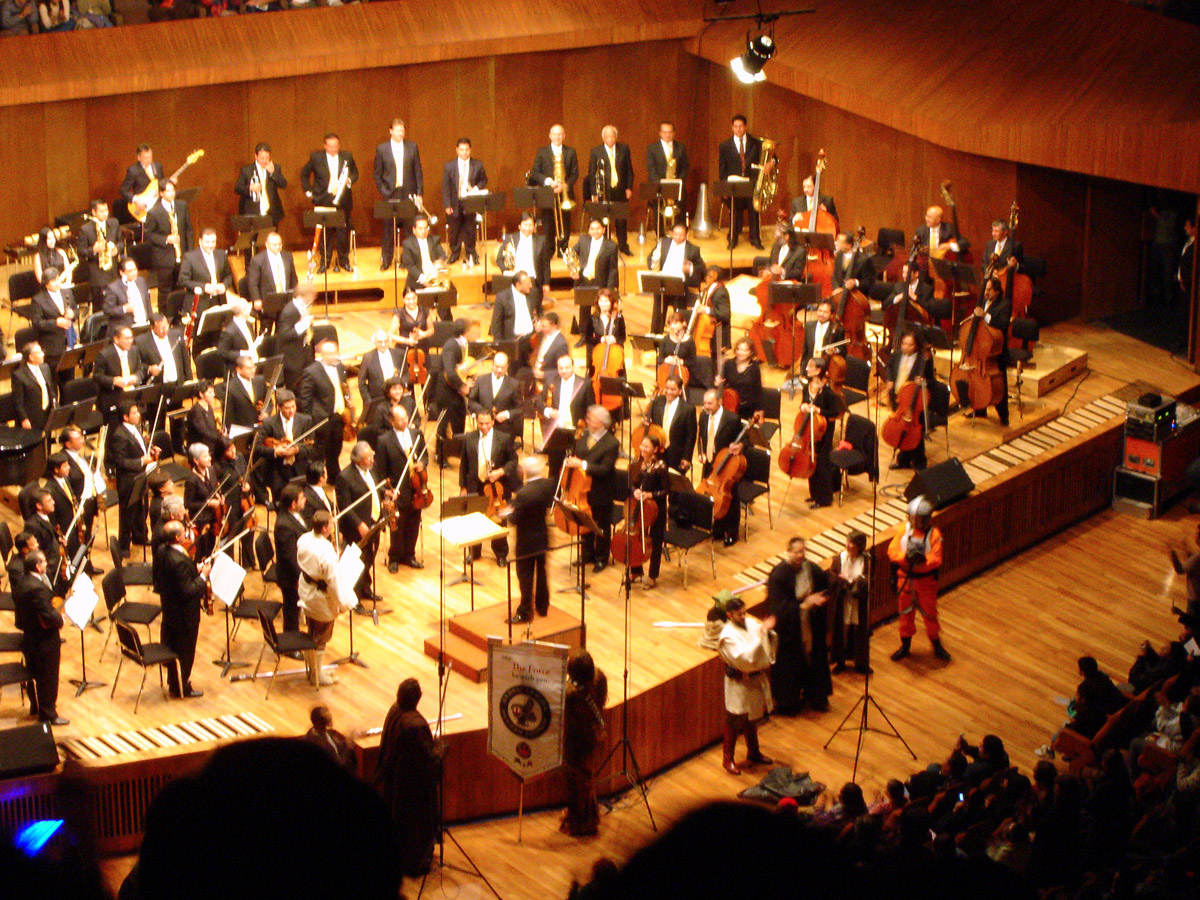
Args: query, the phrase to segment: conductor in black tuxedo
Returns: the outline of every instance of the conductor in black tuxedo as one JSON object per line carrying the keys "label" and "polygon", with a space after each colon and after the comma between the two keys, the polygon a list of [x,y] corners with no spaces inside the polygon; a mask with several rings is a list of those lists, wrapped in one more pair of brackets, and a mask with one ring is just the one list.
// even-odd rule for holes
{"label": "conductor in black tuxedo", "polygon": [[353,203],[352,186],[358,179],[357,165],[351,153],[341,149],[340,140],[337,134],[331,132],[325,135],[323,149],[313,152],[300,171],[300,181],[306,196],[312,200],[315,207],[333,207],[343,212],[346,220],[345,227],[328,229],[321,243],[322,258],[318,271],[323,273],[329,264],[326,247],[336,250],[339,259],[333,270],[354,272],[349,260],[349,233]]}
{"label": "conductor in black tuxedo", "polygon": [[[395,200],[416,198],[418,205],[423,205],[420,199],[423,195],[423,175],[417,143],[406,139],[406,128],[403,119],[396,118],[391,121],[388,140],[377,146],[374,159],[373,172],[375,184],[382,200]],[[388,221],[385,226],[382,240],[380,270],[386,272],[392,265],[395,236]]]}
{"label": "conductor in black tuxedo", "polygon": [[478,375],[468,394],[468,409],[477,416],[486,411],[493,415],[496,429],[514,438],[522,433],[522,406],[519,383],[508,374],[509,359],[505,352],[497,352],[492,359],[491,373]]}
{"label": "conductor in black tuxedo", "polygon": [[[718,149],[719,179],[724,182],[731,176],[740,176],[753,180],[758,176],[756,167],[761,161],[762,143],[760,139],[747,133],[747,118],[739,113],[731,119],[731,137],[721,142]],[[731,200],[731,224],[729,232],[728,246],[731,250],[738,242],[741,231],[743,216],[748,217],[750,242],[756,249],[763,249],[760,236],[760,221],[752,206],[751,200]]]}
{"label": "conductor in black tuxedo", "polygon": [[153,587],[162,600],[162,642],[179,656],[177,675],[175,666],[168,666],[168,686],[170,695],[175,698],[199,698],[204,693],[192,687],[190,677],[194,662],[201,614],[201,605],[207,593],[207,581],[212,565],[207,562],[198,567],[182,544],[183,522],[169,521],[163,527],[164,543],[159,545],[154,554],[152,569]]}
{"label": "conductor in black tuxedo", "polygon": [[44,288],[32,297],[30,320],[37,333],[39,342],[45,354],[46,361],[52,371],[57,370],[58,361],[68,349],[78,343],[78,308],[71,290],[62,286],[60,270],[52,266],[43,270],[41,282]]}
{"label": "conductor in black tuxedo", "polygon": [[[518,460],[512,436],[495,428],[495,417],[489,408],[476,412],[477,430],[464,435],[462,441],[463,453],[459,471],[460,495],[482,495],[485,484],[498,484],[503,491],[505,498],[511,498],[517,482]],[[492,539],[491,546],[499,567],[506,566],[509,547],[507,535]],[[481,548],[477,545],[472,551],[479,559]]]}
{"label": "conductor in black tuxedo", "polygon": [[591,480],[591,487],[588,493],[588,502],[599,531],[582,537],[581,559],[592,559],[594,572],[600,573],[608,564],[614,501],[618,498],[615,469],[621,446],[611,432],[612,416],[603,406],[597,404],[589,407],[585,415],[585,433],[575,441],[573,454],[564,461],[564,467],[581,469]]}
{"label": "conductor in black tuxedo", "polygon": [[176,199],[176,185],[170,181],[162,181],[159,188],[159,201],[148,213],[144,225],[144,239],[151,244],[150,264],[155,274],[161,305],[171,291],[176,287],[182,256],[194,247],[194,236],[188,205],[185,201]]}
{"label": "conductor in black tuxedo", "polygon": [[[589,158],[587,195],[591,197],[597,197],[604,202],[628,202],[632,197],[635,176],[630,150],[627,144],[618,142],[618,128],[607,124],[602,130],[602,143],[590,150]],[[614,227],[619,252],[627,256],[632,255],[627,236],[627,219],[615,218]]]}
{"label": "conductor in black tuxedo", "polygon": [[120,277],[109,284],[105,290],[103,311],[107,319],[109,334],[115,333],[116,329],[123,326],[139,326],[148,324],[153,313],[146,279],[140,275],[136,261],[131,258],[124,258],[120,264]]}
{"label": "conductor in black tuxedo", "polygon": [[405,292],[418,290],[427,286],[444,264],[445,253],[438,239],[431,233],[429,217],[419,214],[414,221],[412,234],[405,238],[402,244],[401,265],[406,271]]}
{"label": "conductor in black tuxedo", "polygon": [[19,427],[43,433],[50,411],[57,403],[57,386],[50,368],[45,363],[45,355],[39,343],[31,342],[22,349],[23,363],[12,371],[11,390],[15,414],[13,419]]}
{"label": "conductor in black tuxedo", "polygon": [[696,410],[684,399],[682,379],[675,374],[666,379],[662,393],[651,402],[648,414],[651,422],[663,429],[667,439],[664,460],[669,468],[682,474],[689,473],[696,444],[697,433]]}
{"label": "conductor in black tuxedo", "polygon": [[461,136],[456,143],[456,158],[446,162],[443,169],[442,188],[443,207],[447,217],[450,254],[447,263],[452,264],[461,257],[465,263],[472,266],[478,264],[479,260],[476,250],[476,216],[463,211],[462,198],[468,194],[483,191],[488,185],[487,174],[481,161],[473,158],[471,140]]}
{"label": "conductor in black tuxedo", "polygon": [[589,222],[587,233],[580,236],[575,247],[579,260],[580,274],[575,286],[604,287],[614,290],[618,290],[619,268],[617,243],[604,237],[604,225],[600,220],[594,219]]}
{"label": "conductor in black tuxedo", "polygon": [[22,632],[21,649],[34,683],[34,689],[30,698],[31,714],[41,721],[56,726],[67,726],[70,721],[58,715],[57,706],[61,652],[60,631],[64,623],[63,615],[53,605],[54,592],[47,574],[47,562],[44,552],[34,549],[25,556],[22,576],[12,586],[12,597],[15,610],[15,625]]}
{"label": "conductor in black tuxedo", "polygon": [[549,610],[549,593],[545,555],[550,546],[546,518],[554,499],[556,487],[555,482],[546,476],[546,465],[539,457],[527,457],[519,462],[524,484],[513,496],[511,504],[501,513],[515,529],[515,563],[520,593],[520,604],[509,622],[520,625],[531,621],[536,610],[537,615],[546,616]]}
{"label": "conductor in black tuxedo", "polygon": [[298,283],[298,277],[292,253],[283,253],[282,237],[276,232],[271,232],[266,239],[264,249],[252,257],[247,269],[247,296],[257,309],[261,309],[261,302],[267,296],[294,291]]}
{"label": "conductor in black tuxedo", "polygon": [[161,183],[165,177],[162,164],[154,160],[154,154],[150,145],[143,143],[138,146],[136,152],[136,161],[128,167],[120,188],[123,209],[119,208],[117,212],[119,217],[124,217],[124,221],[133,221],[133,216],[128,209],[129,204],[134,203],[134,198],[144,192],[153,179]]}
{"label": "conductor in black tuxedo", "polygon": [[265,142],[259,142],[254,149],[254,161],[241,168],[234,190],[239,197],[239,214],[245,216],[269,216],[274,226],[278,226],[284,215],[283,206],[279,192],[287,187],[287,181],[280,166],[273,161],[271,146]]}
{"label": "conductor in black tuxedo", "polygon": [[[539,149],[529,173],[528,182],[530,186],[548,186],[553,188],[555,200],[560,206],[564,200],[575,201],[575,187],[580,175],[576,150],[564,144],[566,130],[559,124],[555,124],[549,131],[549,144]],[[556,218],[554,209],[548,209],[542,212],[543,233],[559,253],[565,250],[569,244],[571,210],[562,210],[564,233],[559,235],[556,230]],[[556,171],[561,171],[561,179],[556,178]]]}

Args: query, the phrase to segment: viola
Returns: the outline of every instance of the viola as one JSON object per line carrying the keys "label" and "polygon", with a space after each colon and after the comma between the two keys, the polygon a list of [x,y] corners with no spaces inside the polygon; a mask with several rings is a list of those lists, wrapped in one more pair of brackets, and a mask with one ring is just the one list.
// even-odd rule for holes
{"label": "viola", "polygon": [[419,468],[413,466],[410,471],[409,478],[413,493],[411,507],[415,510],[422,510],[431,506],[434,501],[434,496],[429,486],[427,469],[423,466]]}
{"label": "viola", "polygon": [[[588,499],[593,480],[582,469],[564,466],[560,473],[559,498],[564,504],[591,517],[592,512]],[[555,525],[569,535],[579,535],[579,524],[572,520],[568,520],[560,505],[555,504],[554,515]]]}
{"label": "viola", "polygon": [[[500,511],[505,504],[506,494],[502,479],[494,481],[489,479],[484,481],[482,493],[488,500],[487,516],[495,521],[500,521]],[[493,469],[493,464],[489,461],[486,465],[486,471],[489,476]]]}
{"label": "viola", "polygon": [[925,385],[910,380],[897,393],[895,410],[880,428],[880,435],[887,444],[900,451],[914,450],[921,442],[923,435],[923,423],[922,418],[927,402]]}
{"label": "viola", "polygon": [[779,457],[779,467],[791,478],[811,478],[816,469],[817,459],[816,447],[828,430],[828,420],[813,408],[808,411],[802,411],[797,415],[794,425],[794,437],[782,450]]}
{"label": "viola", "polygon": [[407,378],[409,385],[425,385],[428,378],[426,363],[427,358],[424,350],[414,347],[406,347],[401,368]]}
{"label": "viola", "polygon": [[626,522],[612,535],[611,550],[614,559],[617,563],[634,568],[643,566],[652,553],[653,547],[650,530],[658,515],[658,506],[653,500],[645,499],[639,501],[632,498],[625,500],[625,510]]}
{"label": "viola", "polygon": [[741,431],[733,443],[719,451],[713,459],[710,474],[700,482],[698,492],[703,495],[712,497],[714,505],[713,516],[714,522],[727,514],[733,499],[733,490],[744,475],[748,465],[745,454],[731,452],[735,446],[739,446],[750,426],[750,422],[744,422]]}

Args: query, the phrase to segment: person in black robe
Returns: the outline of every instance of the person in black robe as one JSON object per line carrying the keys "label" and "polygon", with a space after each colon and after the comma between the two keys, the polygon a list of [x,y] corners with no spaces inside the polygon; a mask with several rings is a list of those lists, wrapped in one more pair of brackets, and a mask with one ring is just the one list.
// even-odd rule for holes
{"label": "person in black robe", "polygon": [[[769,613],[777,619],[775,628],[779,641],[775,662],[770,671],[771,690],[778,714],[796,715],[805,703],[819,711],[828,710],[828,698],[832,691],[825,634],[825,592],[829,587],[828,574],[805,559],[805,540],[795,536],[789,541],[787,558],[775,566],[767,581]],[[806,623],[810,638],[806,642]]]}
{"label": "person in black robe", "polygon": [[399,685],[396,702],[389,710],[382,730],[375,782],[389,808],[397,833],[402,873],[410,877],[424,876],[430,869],[440,821],[438,790],[442,761],[442,749],[435,741],[425,717],[416,710],[422,691],[416,679],[408,678]]}
{"label": "person in black robe", "polygon": [[559,829],[572,836],[592,835],[598,832],[599,810],[595,788],[596,755],[605,742],[605,727],[603,711],[607,697],[607,680],[605,674],[596,668],[590,653],[581,649],[569,659],[567,664],[568,684],[565,697],[563,747],[563,771],[567,792],[567,808]]}

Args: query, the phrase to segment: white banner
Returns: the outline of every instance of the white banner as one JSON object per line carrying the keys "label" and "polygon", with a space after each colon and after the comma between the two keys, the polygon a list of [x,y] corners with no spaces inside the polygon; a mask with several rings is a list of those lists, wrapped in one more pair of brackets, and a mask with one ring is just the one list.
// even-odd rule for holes
{"label": "white banner", "polygon": [[526,780],[559,767],[562,763],[563,719],[566,683],[566,667],[569,649],[566,645],[532,642],[508,645],[498,638],[489,639],[488,659],[489,673],[488,749],[520,777]]}

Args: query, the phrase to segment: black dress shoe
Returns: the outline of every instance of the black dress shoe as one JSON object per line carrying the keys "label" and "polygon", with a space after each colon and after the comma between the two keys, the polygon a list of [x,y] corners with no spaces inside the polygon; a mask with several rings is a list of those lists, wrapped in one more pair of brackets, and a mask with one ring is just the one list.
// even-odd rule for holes
{"label": "black dress shoe", "polygon": [[451,265],[457,262],[460,255],[459,251],[453,251],[446,260],[446,265]]}
{"label": "black dress shoe", "polygon": [[40,720],[47,724],[57,727],[65,726],[70,724],[69,720],[59,715],[56,714],[52,717],[44,717]]}
{"label": "black dress shoe", "polygon": [[619,247],[619,252],[623,255],[628,257],[632,257],[634,255],[630,247],[626,244]]}
{"label": "black dress shoe", "polygon": [[321,263],[316,270],[317,274],[324,274],[327,270],[327,266],[325,263]]}
{"label": "black dress shoe", "polygon": [[723,540],[724,547],[728,547],[734,545],[736,542],[736,537],[731,535],[727,535]]}
{"label": "black dress shoe", "polygon": [[199,698],[203,696],[203,691],[195,689],[189,686],[183,693],[183,697],[190,699]]}
{"label": "black dress shoe", "polygon": [[754,764],[767,765],[772,764],[775,760],[760,752],[758,753],[747,757],[747,761]]}
{"label": "black dress shoe", "polygon": [[393,575],[398,573],[399,567],[399,563],[393,560],[389,560],[387,567],[388,572]]}
{"label": "black dress shoe", "polygon": [[[405,566],[415,569],[423,569],[425,565],[414,557],[403,562]],[[377,599],[382,599],[381,597]]]}
{"label": "black dress shoe", "polygon": [[342,266],[342,271],[348,274],[353,274],[357,271],[354,266],[347,264]]}
{"label": "black dress shoe", "polygon": [[1004,417],[999,419],[999,422],[1001,426],[1006,428],[1009,427],[1009,417]]}
{"label": "black dress shoe", "polygon": [[392,262],[393,262],[391,258],[381,258],[380,265],[380,272],[386,272],[392,268]]}
{"label": "black dress shoe", "polygon": [[738,242],[735,240],[727,241],[726,248],[728,250],[732,250],[736,248]]}
{"label": "black dress shoe", "polygon": [[751,244],[755,249],[761,250],[765,249],[763,244],[759,241],[752,241]]}
{"label": "black dress shoe", "polygon": [[517,614],[506,620],[506,624],[524,624],[530,622],[532,617],[528,615],[521,614]]}
{"label": "black dress shoe", "polygon": [[595,573],[599,573],[603,571],[608,565],[604,562],[598,561],[594,563],[592,571]]}
{"label": "black dress shoe", "polygon": [[507,566],[507,555],[498,555],[496,558],[497,567],[504,568]]}
{"label": "black dress shoe", "polygon": [[375,603],[381,602],[385,599],[377,593],[372,592],[364,598],[369,600]]}

